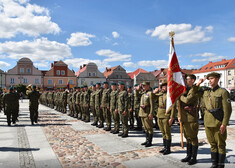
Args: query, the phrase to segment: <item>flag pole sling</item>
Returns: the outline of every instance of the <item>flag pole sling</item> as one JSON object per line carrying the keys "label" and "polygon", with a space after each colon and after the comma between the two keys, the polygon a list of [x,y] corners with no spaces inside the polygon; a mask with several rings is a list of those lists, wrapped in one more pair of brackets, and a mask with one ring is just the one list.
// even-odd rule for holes
{"label": "flag pole sling", "polygon": [[179,109],[178,107],[179,112],[178,110],[180,121],[180,126],[181,140],[181,147],[184,148],[183,141],[183,133],[182,128],[181,115],[181,105],[180,100],[178,101],[179,105]]}

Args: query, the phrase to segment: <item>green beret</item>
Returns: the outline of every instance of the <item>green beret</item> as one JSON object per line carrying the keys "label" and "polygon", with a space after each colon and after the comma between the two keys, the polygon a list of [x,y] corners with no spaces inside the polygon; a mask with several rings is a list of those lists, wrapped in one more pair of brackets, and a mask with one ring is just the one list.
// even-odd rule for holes
{"label": "green beret", "polygon": [[101,85],[101,83],[97,82],[96,85]]}
{"label": "green beret", "polygon": [[208,74],[207,74],[206,78],[209,79],[209,77],[221,78],[219,77],[222,76],[218,73],[216,72],[212,72]]}
{"label": "green beret", "polygon": [[95,83],[94,85],[93,83],[92,87],[96,87]]}
{"label": "green beret", "polygon": [[80,87],[76,87],[76,89],[80,89]]}
{"label": "green beret", "polygon": [[187,74],[186,77],[190,77],[192,79],[196,80],[196,76],[193,74]]}
{"label": "green beret", "polygon": [[75,89],[78,87],[73,87]]}
{"label": "green beret", "polygon": [[33,88],[36,89],[36,85],[33,85]]}
{"label": "green beret", "polygon": [[132,86],[127,86],[127,88],[132,88]]}
{"label": "green beret", "polygon": [[118,85],[126,85],[122,82],[119,82]]}
{"label": "green beret", "polygon": [[113,82],[113,83],[110,84],[112,85],[117,85],[117,84]]}
{"label": "green beret", "polygon": [[136,87],[140,84],[136,84],[134,86]]}
{"label": "green beret", "polygon": [[14,87],[10,87],[10,89],[8,90],[13,91],[14,89]]}
{"label": "green beret", "polygon": [[156,86],[152,88],[154,89],[152,90],[154,90],[159,87]]}
{"label": "green beret", "polygon": [[103,81],[103,84],[107,84],[109,83],[105,81],[104,83]]}
{"label": "green beret", "polygon": [[84,86],[81,86],[81,88],[84,88]]}
{"label": "green beret", "polygon": [[89,86],[85,85],[82,87],[86,88]]}
{"label": "green beret", "polygon": [[150,82],[143,82],[142,85],[150,85]]}

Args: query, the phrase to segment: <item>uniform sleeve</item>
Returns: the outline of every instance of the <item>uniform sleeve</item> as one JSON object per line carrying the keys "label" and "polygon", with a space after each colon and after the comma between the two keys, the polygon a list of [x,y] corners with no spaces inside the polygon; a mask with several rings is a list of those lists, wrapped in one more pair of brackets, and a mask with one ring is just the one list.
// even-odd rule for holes
{"label": "uniform sleeve", "polygon": [[150,99],[149,97],[150,105],[150,113],[153,117],[154,113],[154,101],[153,94],[154,93],[150,92]]}
{"label": "uniform sleeve", "polygon": [[229,97],[230,97],[228,92],[227,91],[224,91],[223,95],[222,93],[222,105],[223,107],[224,115],[222,123],[224,125],[228,125],[229,121],[232,111],[231,101],[230,101]]}
{"label": "uniform sleeve", "polygon": [[123,94],[124,98],[123,96],[124,106],[124,111],[126,111],[127,113],[128,109],[128,104],[127,97],[128,99],[128,94],[125,90],[125,94]]}
{"label": "uniform sleeve", "polygon": [[195,102],[195,97],[197,92],[196,91],[196,86],[193,86],[192,88],[186,96],[182,95],[181,94],[180,99],[183,103],[187,104],[191,104],[194,100]]}
{"label": "uniform sleeve", "polygon": [[175,118],[176,112],[176,105],[177,101],[173,106],[171,110],[171,113],[170,118]]}

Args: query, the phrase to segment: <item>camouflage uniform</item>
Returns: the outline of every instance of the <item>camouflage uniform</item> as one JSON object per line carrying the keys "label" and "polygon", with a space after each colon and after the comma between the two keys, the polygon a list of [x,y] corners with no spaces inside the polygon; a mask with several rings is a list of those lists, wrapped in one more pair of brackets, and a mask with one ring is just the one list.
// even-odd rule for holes
{"label": "camouflage uniform", "polygon": [[98,120],[95,108],[95,96],[96,92],[95,94],[96,91],[93,91],[90,95],[90,109],[93,115],[94,121],[92,124],[92,125],[96,126],[98,122]]}
{"label": "camouflage uniform", "polygon": [[100,106],[101,105],[102,93],[102,89],[98,89],[96,90],[95,99],[95,108],[97,116],[99,121],[99,125],[96,126],[99,128],[100,128],[104,127],[103,122],[104,122],[102,110]]}
{"label": "camouflage uniform", "polygon": [[102,106],[103,112],[103,118],[105,119],[107,127],[105,128],[103,128],[107,131],[110,131],[111,129],[111,115],[109,107],[110,99],[110,89],[108,88],[106,89],[104,89],[102,93],[101,108]]}
{"label": "camouflage uniform", "polygon": [[110,109],[112,116],[112,117],[114,124],[114,129],[112,131],[113,134],[115,134],[119,133],[120,122],[119,113],[114,111],[116,110],[114,109],[117,109],[116,105],[117,103],[117,97],[119,93],[118,94],[118,90],[113,90],[110,94]]}
{"label": "camouflage uniform", "polygon": [[89,110],[90,96],[89,91],[90,90],[85,90],[85,87],[87,89],[87,86],[84,86],[83,101],[83,106],[84,114],[84,118],[83,118],[85,122],[90,122],[90,114]]}

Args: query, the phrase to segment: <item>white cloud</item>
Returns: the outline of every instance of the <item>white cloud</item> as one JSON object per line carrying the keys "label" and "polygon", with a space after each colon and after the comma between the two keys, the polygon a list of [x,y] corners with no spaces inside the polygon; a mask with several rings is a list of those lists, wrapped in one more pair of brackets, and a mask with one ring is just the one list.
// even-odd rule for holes
{"label": "white cloud", "polygon": [[210,57],[201,59],[193,59],[192,62],[205,62],[212,61],[221,60],[226,58],[226,56],[212,56],[214,57]]}
{"label": "white cloud", "polygon": [[76,68],[80,68],[80,66],[82,66],[84,64],[88,64],[89,62],[93,62],[97,64],[95,65],[97,65],[99,69],[104,69],[105,67],[109,67],[111,66],[107,64],[107,63],[100,60],[93,60],[81,58],[75,58],[71,59],[65,59],[67,60],[63,61],[71,67]]}
{"label": "white cloud", "polygon": [[168,61],[166,60],[154,60],[150,61],[144,60],[143,61],[139,61],[138,64],[140,66],[149,67],[153,67],[157,69],[163,68],[167,68],[168,66]]}
{"label": "white cloud", "polygon": [[112,46],[116,46],[120,44],[116,42],[112,44],[114,45]]}
{"label": "white cloud", "polygon": [[2,43],[0,43],[0,54],[8,55],[7,56],[8,58],[15,59],[19,59],[23,57],[27,57],[31,59],[32,61],[41,62],[49,61],[62,60],[65,58],[68,58],[72,56],[70,47],[68,45],[54,41],[50,41],[46,38],[40,38],[42,39],[37,39],[33,41],[28,41],[28,40],[17,42],[10,41]]}
{"label": "white cloud", "polygon": [[231,37],[227,39],[227,40],[231,42],[235,42],[235,37]]}
{"label": "white cloud", "polygon": [[91,40],[89,39],[92,38],[96,37],[95,35],[79,32],[75,32],[77,33],[72,33],[70,38],[68,39],[67,40],[67,44],[69,44],[71,46],[87,46],[92,44]]}
{"label": "white cloud", "polygon": [[50,63],[49,65],[49,62],[35,62],[34,65],[36,67],[40,67],[45,68],[49,67]]}
{"label": "white cloud", "polygon": [[123,65],[125,67],[133,67],[134,68],[138,66],[134,63],[132,62],[131,62],[124,62]]}
{"label": "white cloud", "polygon": [[2,61],[0,61],[0,68],[2,68],[10,66],[10,64],[6,62]]}
{"label": "white cloud", "polygon": [[210,33],[213,31],[213,27],[211,26],[205,27],[203,30],[202,26],[196,26],[194,29],[191,24],[170,24],[168,25],[161,25],[154,28],[156,29],[148,29],[146,32],[146,34],[150,35],[153,37],[157,37],[161,40],[165,40],[169,39],[169,32],[174,31],[175,33],[174,40],[175,44],[196,43],[197,43],[209,41],[213,38],[211,37],[206,36],[206,33]]}
{"label": "white cloud", "polygon": [[51,21],[51,17],[50,17],[48,9],[45,8],[34,4],[30,4],[27,0],[20,0],[16,1],[12,0],[1,0],[0,5],[0,38],[11,38],[16,36],[16,34],[20,33],[25,34],[29,36],[38,36],[41,34],[47,34],[51,33],[55,34],[60,32],[60,30],[59,26],[55,23]]}
{"label": "white cloud", "polygon": [[121,36],[120,35],[118,32],[115,31],[113,32],[112,33],[113,38],[117,38]]}
{"label": "white cloud", "polygon": [[130,61],[132,56],[128,54],[121,54],[118,52],[113,51],[109,49],[101,49],[103,50],[96,51],[96,54],[100,56],[104,56],[109,57],[103,60],[105,62],[123,61]]}
{"label": "white cloud", "polygon": [[183,68],[188,69],[198,69],[199,67],[199,65],[182,65],[179,67]]}
{"label": "white cloud", "polygon": [[193,55],[191,56],[195,56],[208,57],[215,56],[216,54],[215,53],[211,53],[205,52],[206,53],[202,53]]}

